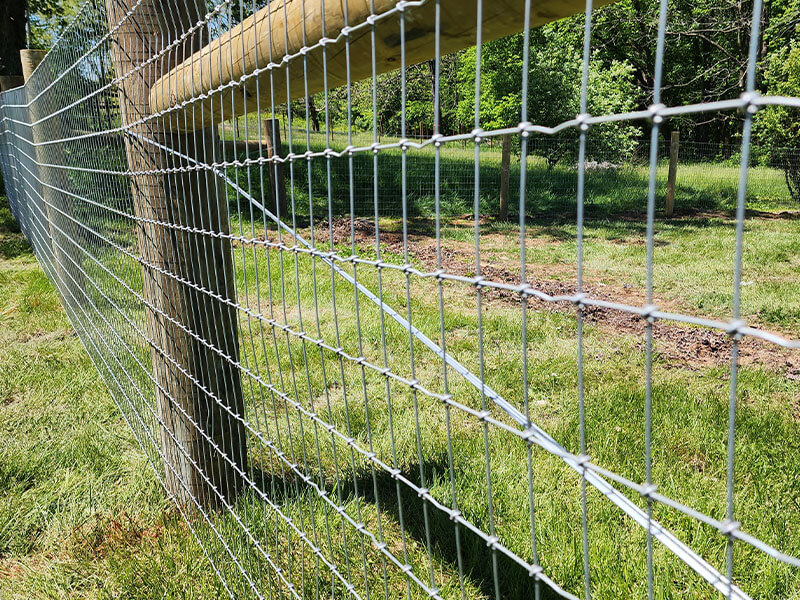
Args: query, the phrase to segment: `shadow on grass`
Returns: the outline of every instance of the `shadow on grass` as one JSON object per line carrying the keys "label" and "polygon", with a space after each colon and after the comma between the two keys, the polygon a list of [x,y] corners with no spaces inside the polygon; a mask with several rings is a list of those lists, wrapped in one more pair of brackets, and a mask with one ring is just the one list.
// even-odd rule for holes
{"label": "shadow on grass", "polygon": [[[330,210],[334,217],[352,214],[359,216],[374,215],[376,173],[378,214],[382,216],[403,216],[403,190],[405,185],[405,211],[411,217],[435,214],[435,156],[430,150],[408,150],[404,161],[400,151],[389,150],[377,154],[377,172],[371,154],[359,153],[349,157],[317,157],[292,163],[292,169],[285,168],[287,193],[294,198],[297,215],[308,216],[313,208],[315,220],[326,218]],[[643,219],[647,203],[648,173],[646,168],[624,166],[586,173],[586,219]],[[573,165],[557,165],[551,169],[533,159],[528,168],[525,192],[525,214],[532,219],[576,218],[577,172]],[[720,211],[731,214],[735,210],[737,180],[711,172],[707,177],[689,174],[684,182],[678,181],[676,211],[678,215],[701,211]],[[440,212],[444,215],[471,214],[474,210],[475,164],[467,152],[448,153],[443,150],[439,171]],[[489,153],[478,166],[480,214],[493,215],[498,211],[500,180],[500,164],[496,153]],[[268,166],[251,166],[247,177],[242,177],[243,169],[237,167],[238,179],[249,194],[271,203]],[[512,214],[519,206],[519,157],[513,157],[511,166],[510,205]],[[239,200],[244,219],[250,214],[246,199],[231,189],[228,197],[234,205]],[[656,206],[663,205],[661,184]],[[313,200],[309,207],[309,186]]]}
{"label": "shadow on grass", "polygon": [[11,213],[7,197],[4,195],[0,195],[0,259],[8,260],[16,258],[20,256],[33,254],[29,244],[22,234],[19,226]]}
{"label": "shadow on grass", "polygon": [[[460,557],[465,579],[471,582],[487,598],[495,598],[496,586],[500,598],[515,600],[533,598],[536,591],[536,582],[526,569],[500,552],[493,553],[483,538],[451,520],[446,513],[428,504],[426,529],[424,506],[427,502],[406,485],[401,484],[399,499],[395,479],[387,471],[376,471],[374,481],[372,474],[360,474],[356,479],[343,477],[335,494],[342,504],[358,498],[363,502],[376,504],[376,488],[382,514],[390,516],[399,523],[401,510],[407,536],[412,537],[424,548],[431,539],[431,551],[438,560],[448,564],[452,573],[458,573]],[[271,498],[276,502],[289,500],[296,495],[301,484],[255,468],[251,474],[252,481],[260,484],[263,492],[270,494],[275,489],[279,498]],[[447,458],[443,456],[434,461],[425,461],[423,467],[427,481],[450,479]],[[402,475],[412,481],[419,481],[419,464],[412,464],[402,471]],[[538,599],[548,600],[561,597],[541,582]],[[420,573],[420,578],[426,582],[426,574]]]}

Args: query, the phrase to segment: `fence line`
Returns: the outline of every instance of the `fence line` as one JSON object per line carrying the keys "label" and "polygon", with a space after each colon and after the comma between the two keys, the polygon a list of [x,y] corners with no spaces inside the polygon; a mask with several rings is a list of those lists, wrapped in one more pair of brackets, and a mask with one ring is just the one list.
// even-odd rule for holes
{"label": "fence line", "polygon": [[[175,501],[229,597],[543,597],[590,598],[598,585],[590,548],[595,537],[589,506],[611,507],[643,536],[643,585],[652,599],[658,586],[658,546],[716,593],[732,598],[749,598],[739,583],[742,546],[796,569],[800,559],[751,534],[736,519],[733,493],[739,341],[750,337],[776,347],[799,349],[800,341],[747,325],[739,315],[744,211],[748,192],[776,174],[750,162],[752,112],[769,105],[800,106],[799,99],[762,97],[753,92],[761,1],[755,2],[747,88],[739,99],[680,107],[659,106],[660,74],[656,76],[654,108],[623,115],[580,115],[553,128],[528,123],[524,106],[517,126],[483,131],[479,117],[480,66],[476,74],[475,130],[464,135],[414,137],[408,132],[380,140],[374,113],[371,132],[334,134],[329,125],[328,91],[363,75],[372,81],[374,107],[379,71],[429,57],[439,69],[445,24],[474,23],[457,48],[521,29],[527,45],[531,25],[582,10],[571,3],[496,0],[493,6],[442,1],[321,4],[288,0],[248,7],[225,0],[87,0],[57,44],[20,88],[0,94],[0,163],[11,210],[59,293],[71,321],[171,500]],[[731,316],[726,320],[673,312],[653,305],[654,223],[665,147],[658,129],[671,115],[744,110],[739,162],[725,173],[737,222]],[[652,471],[653,326],[660,322],[686,324],[727,335],[731,345],[725,517],[710,515],[662,491]],[[637,481],[587,454],[585,317],[597,309],[640,318],[645,341],[644,424],[645,479]],[[632,192],[629,201],[647,212],[645,302],[596,297],[583,286],[584,222],[600,181],[599,171]],[[532,417],[528,365],[536,305],[567,307],[575,333],[576,440],[560,440]],[[577,285],[563,292],[548,290],[526,275],[526,217],[551,209],[542,193],[559,189],[576,198]],[[510,202],[519,215],[519,274],[504,279],[481,254],[482,231],[499,187],[499,138],[515,135]],[[537,520],[537,504],[558,493],[578,506],[568,528],[580,549],[568,578],[552,576],[560,549],[547,547],[549,522]],[[635,122],[650,129],[651,139],[625,161],[604,161],[591,127],[616,121]],[[455,268],[442,221],[471,211],[470,271]],[[324,92],[326,130],[312,133],[308,115],[298,123],[286,106],[316,90]],[[707,547],[674,531],[680,517],[702,525],[726,547],[723,565],[709,556]],[[586,104],[593,4],[586,5],[582,107]],[[421,262],[412,216],[431,224],[428,263]],[[497,315],[508,309],[510,342],[494,340]],[[657,59],[663,58],[668,0],[662,0]],[[222,124],[249,113],[239,124],[240,147]],[[706,147],[680,143],[690,162]],[[568,159],[547,161],[548,152],[561,144]],[[511,308],[496,309],[494,293],[511,299]],[[499,26],[489,18],[509,10]]]}
{"label": "fence line", "polygon": [[[680,173],[678,184],[686,193],[678,193],[678,211],[684,214],[719,208],[731,210],[735,207],[740,145],[683,141],[679,155]],[[526,214],[532,217],[563,210],[563,206],[553,206],[552,196],[574,198],[577,192],[577,139],[532,137],[527,142]],[[588,191],[589,198],[602,197],[609,183],[618,187],[613,200],[618,210],[645,210],[647,198],[649,140],[635,139],[632,151],[621,153],[588,139],[586,169],[595,175]],[[474,170],[473,141],[464,139],[440,147],[439,181],[440,212],[449,215],[467,214],[473,209]],[[752,154],[763,158],[752,158],[748,181],[748,198],[766,197],[789,210],[794,210],[798,201],[787,184],[783,158],[800,161],[800,148],[756,148]],[[408,173],[406,188],[407,211],[416,216],[435,213],[436,191],[433,147],[428,145],[420,149],[410,149],[406,154]],[[481,213],[498,214],[501,177],[501,144],[490,136],[481,147]],[[402,216],[401,173],[390,165],[402,152],[393,146],[378,155],[382,189],[379,200],[380,215]],[[373,213],[371,182],[373,168],[371,156],[356,154],[353,159],[355,214],[367,217]],[[243,139],[241,126],[237,137],[226,122],[220,129],[232,155],[231,163],[258,164],[259,137],[251,130],[249,142]],[[329,148],[341,153],[348,145],[347,131],[309,132],[311,152],[323,152]],[[658,140],[658,182],[666,181],[669,140]],[[519,181],[521,138],[515,135],[509,179]],[[334,186],[334,206],[343,211],[349,210],[349,188]],[[296,161],[295,192],[302,195],[308,161]],[[332,162],[332,172],[340,178],[348,175],[347,161],[340,159]],[[518,186],[510,186],[511,212],[518,212],[520,191]],[[326,185],[326,171],[311,169],[315,183]],[[371,133],[351,133],[356,145],[371,139]],[[384,136],[379,143],[398,144],[401,136]],[[657,209],[663,208],[663,186],[658,186]],[[407,135],[414,143],[424,143],[431,138]],[[294,128],[291,135],[305,139],[306,131]],[[327,210],[324,198],[315,211]]]}

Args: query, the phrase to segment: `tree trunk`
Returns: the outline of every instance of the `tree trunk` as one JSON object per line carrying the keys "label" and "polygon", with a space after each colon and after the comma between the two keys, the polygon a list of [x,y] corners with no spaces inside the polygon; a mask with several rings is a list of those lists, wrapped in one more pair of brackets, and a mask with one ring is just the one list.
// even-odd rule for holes
{"label": "tree trunk", "polygon": [[320,132],[320,124],[318,112],[315,105],[314,101],[313,96],[308,96],[308,103],[309,111],[313,129],[314,132]]}

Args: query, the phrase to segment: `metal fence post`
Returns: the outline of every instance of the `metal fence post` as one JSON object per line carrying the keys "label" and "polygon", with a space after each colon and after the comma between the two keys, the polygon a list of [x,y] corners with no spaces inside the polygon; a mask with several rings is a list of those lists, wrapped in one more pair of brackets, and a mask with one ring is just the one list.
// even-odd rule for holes
{"label": "metal fence post", "polygon": [[[167,490],[183,505],[194,499],[204,508],[218,508],[221,498],[232,499],[242,487],[240,472],[247,469],[246,435],[243,424],[244,410],[239,368],[238,327],[235,305],[234,266],[228,234],[230,228],[225,184],[209,169],[195,167],[212,163],[220,143],[214,127],[178,135],[169,129],[169,118],[151,115],[149,99],[150,89],[163,71],[178,62],[178,54],[201,47],[207,40],[202,28],[186,42],[149,63],[172,39],[199,21],[205,12],[205,3],[192,0],[178,11],[164,0],[106,0],[107,20],[113,32],[111,50],[116,77],[121,78],[118,88],[125,140],[142,273],[147,327],[155,385],[156,411]],[[204,236],[195,231],[216,231],[223,236]],[[168,150],[178,143],[181,155]],[[229,302],[218,301],[216,294]]]}

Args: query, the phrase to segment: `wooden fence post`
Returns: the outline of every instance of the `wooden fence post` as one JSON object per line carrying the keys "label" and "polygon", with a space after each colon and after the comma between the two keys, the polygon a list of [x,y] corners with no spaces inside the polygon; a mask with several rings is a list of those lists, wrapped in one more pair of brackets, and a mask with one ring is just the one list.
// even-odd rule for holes
{"label": "wooden fence post", "polygon": [[[86,292],[82,268],[82,253],[78,250],[73,251],[81,236],[74,219],[72,199],[64,193],[70,186],[65,170],[44,165],[64,165],[63,143],[44,143],[62,137],[61,119],[59,115],[51,116],[43,98],[35,99],[38,89],[30,85],[26,90],[26,98],[30,102],[29,115],[32,124],[31,138],[36,145],[33,149],[37,164],[35,169],[39,182],[34,188],[38,188],[43,206],[43,213],[47,219],[47,228],[50,239],[54,272],[62,282],[61,293],[65,304],[82,301]],[[44,50],[22,49],[20,53],[24,82],[28,82],[34,71],[47,54]]]}
{"label": "wooden fence post", "polygon": [[499,219],[505,221],[508,217],[509,193],[510,165],[511,143],[511,134],[503,134],[502,139],[500,194]]}
{"label": "wooden fence post", "polygon": [[665,216],[669,217],[673,216],[674,210],[675,187],[677,174],[679,143],[679,131],[674,129],[671,133],[667,187],[665,205]]}
{"label": "wooden fence post", "polygon": [[[219,140],[215,126],[181,135],[166,129],[170,118],[150,118],[149,92],[163,70],[174,66],[190,44],[195,50],[207,42],[203,29],[144,69],[139,67],[206,13],[203,0],[190,0],[178,10],[167,6],[167,0],[106,0],[108,26],[117,28],[110,42],[115,75],[123,78],[118,87],[128,166],[131,172],[132,199],[142,271],[147,333],[150,342],[157,421],[152,424],[159,431],[166,487],[179,502],[190,507],[192,497],[204,508],[218,508],[222,497],[230,501],[243,487],[239,472],[247,469],[246,435],[242,421],[244,410],[239,368],[238,325],[235,307],[234,267],[229,238],[191,233],[195,230],[230,233],[225,183],[207,169],[184,169],[197,163],[162,148],[176,142],[186,155],[202,164],[212,163]],[[231,303],[212,298],[214,293]]]}
{"label": "wooden fence post", "polygon": [[[269,163],[270,193],[273,202],[270,208],[274,214],[280,215],[282,219],[286,218],[287,212],[286,193],[284,171],[284,165],[281,161],[276,163]],[[281,156],[281,127],[278,119],[265,119],[262,123],[263,135],[267,159],[275,156]]]}

